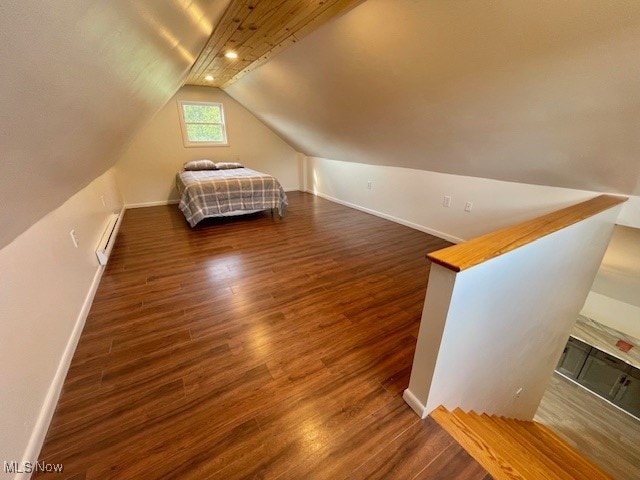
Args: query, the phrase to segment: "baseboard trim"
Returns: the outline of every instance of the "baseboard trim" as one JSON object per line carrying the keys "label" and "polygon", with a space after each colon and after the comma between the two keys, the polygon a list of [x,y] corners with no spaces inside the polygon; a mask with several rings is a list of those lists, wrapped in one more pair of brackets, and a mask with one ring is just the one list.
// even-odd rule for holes
{"label": "baseboard trim", "polygon": [[[65,379],[88,315],[105,267],[99,265],[75,323],[74,327],[46,396],[23,457],[22,466],[27,462],[36,463],[41,450],[61,393]],[[31,474],[25,473],[19,473],[14,479],[28,480]]]}
{"label": "baseboard trim", "polygon": [[148,207],[168,205],[176,204],[180,203],[178,199],[172,199],[170,200],[166,200],[147,202],[137,203],[125,204],[124,208],[127,209],[141,208]]}
{"label": "baseboard trim", "polygon": [[429,412],[426,411],[426,406],[422,404],[414,394],[407,388],[403,393],[403,398],[407,404],[411,407],[414,412],[423,419],[427,417]]}
{"label": "baseboard trim", "polygon": [[307,190],[307,192],[336,203],[368,213],[394,222],[426,233],[456,244],[465,242],[465,240],[431,228],[421,225],[381,212],[335,198],[317,191]]}

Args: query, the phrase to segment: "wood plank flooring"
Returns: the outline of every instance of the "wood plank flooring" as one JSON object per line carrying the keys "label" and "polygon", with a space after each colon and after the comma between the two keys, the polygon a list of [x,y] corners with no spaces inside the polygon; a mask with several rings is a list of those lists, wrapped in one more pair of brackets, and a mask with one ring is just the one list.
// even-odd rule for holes
{"label": "wood plank flooring", "polygon": [[421,421],[400,398],[409,377],[428,274],[425,253],[448,245],[438,238],[297,191],[289,194],[290,205],[284,220],[262,213],[246,218],[205,221],[192,231],[175,206],[127,210],[111,259],[102,280],[67,377],[61,397],[39,460],[64,464],[65,474],[42,474],[37,478],[224,478],[332,479],[347,478],[483,479],[488,474],[431,419]]}
{"label": "wood plank flooring", "polygon": [[550,428],[587,457],[618,480],[635,480],[640,478],[640,422],[596,396],[558,374],[554,373],[534,419]]}

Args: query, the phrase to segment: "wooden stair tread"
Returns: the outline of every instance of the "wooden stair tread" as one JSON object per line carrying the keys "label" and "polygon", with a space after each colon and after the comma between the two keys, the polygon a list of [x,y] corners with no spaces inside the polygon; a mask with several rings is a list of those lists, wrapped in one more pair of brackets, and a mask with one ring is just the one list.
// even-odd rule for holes
{"label": "wooden stair tread", "polygon": [[582,474],[584,478],[598,478],[615,480],[611,476],[607,474],[589,460],[584,457],[580,452],[566,442],[554,432],[544,425],[536,422],[531,422],[519,421],[523,426],[534,434],[539,436],[557,449],[556,451],[563,456],[572,467],[579,470]]}
{"label": "wooden stair tread", "polygon": [[527,480],[521,475],[487,446],[483,439],[470,429],[462,422],[443,407],[439,407],[431,413],[432,418],[437,421],[440,425],[452,435],[457,442],[489,472],[489,474],[497,480]]}
{"label": "wooden stair tread", "polygon": [[510,436],[514,441],[518,442],[530,452],[539,452],[538,459],[541,462],[558,478],[565,479],[572,479],[577,477],[581,471],[574,469],[572,464],[567,464],[565,459],[554,451],[550,446],[551,444],[542,440],[527,429],[515,425],[512,421],[499,417],[483,414],[482,417],[488,421],[500,426],[505,434]]}
{"label": "wooden stair tread", "polygon": [[499,425],[485,419],[475,413],[465,414],[461,409],[457,409],[453,412],[461,421],[465,422],[493,448],[523,476],[531,475],[535,478],[545,478],[549,480],[563,480],[563,477],[559,476],[555,473],[555,469],[550,469],[539,457],[544,457],[522,448],[521,440],[514,441],[513,437],[506,432],[503,425]]}
{"label": "wooden stair tread", "polygon": [[614,479],[569,445],[559,436],[545,426],[534,422],[511,419],[472,412],[467,413],[458,408],[451,412],[441,406],[432,412],[431,416],[497,480],[530,479],[566,480],[577,479]]}

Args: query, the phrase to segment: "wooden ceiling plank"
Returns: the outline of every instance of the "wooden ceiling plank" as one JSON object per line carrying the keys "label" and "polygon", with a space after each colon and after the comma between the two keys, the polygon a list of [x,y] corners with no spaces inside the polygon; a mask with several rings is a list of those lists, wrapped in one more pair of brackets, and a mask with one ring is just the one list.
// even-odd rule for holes
{"label": "wooden ceiling plank", "polygon": [[230,24],[230,20],[236,15],[242,3],[241,1],[236,0],[232,0],[222,17],[206,44],[198,58],[192,67],[188,77],[188,82],[198,76],[204,66],[208,65],[211,59],[212,46]]}
{"label": "wooden ceiling plank", "polygon": [[[262,36],[255,45],[252,45],[252,53],[255,61],[265,62],[264,56],[272,52],[281,51],[295,43],[297,39],[294,35],[298,25],[305,24],[310,21],[330,5],[333,0],[306,0],[295,5],[291,8],[286,16],[281,16],[277,18],[275,23],[265,26],[265,32],[260,32]],[[233,70],[231,68],[222,73],[221,77],[227,76],[229,72]],[[237,70],[230,76],[233,77],[242,70]],[[274,55],[270,54],[267,59]]]}
{"label": "wooden ceiling plank", "polygon": [[[304,2],[306,8],[293,10],[285,17],[279,18],[277,23],[271,27],[260,40],[261,51],[259,57],[268,52],[272,48],[296,34],[297,26],[302,22],[312,21],[315,16],[323,9],[317,0],[314,2]],[[312,6],[313,10],[309,10]]]}
{"label": "wooden ceiling plank", "polygon": [[294,33],[283,46],[281,41],[271,50],[265,53],[255,62],[245,69],[239,72],[228,81],[222,84],[221,88],[226,88],[247,74],[265,63],[274,56],[287,48],[297,41],[311,32],[330,19],[354,7],[364,0],[335,0],[332,2],[328,2],[320,12],[315,12],[314,18],[307,20],[306,18],[291,28]]}
{"label": "wooden ceiling plank", "polygon": [[267,2],[259,5],[265,5],[265,8],[255,8],[248,16],[244,18],[241,24],[231,37],[227,40],[226,47],[235,50],[241,58],[243,51],[251,48],[251,44],[255,42],[268,31],[270,25],[274,18],[281,14],[280,9],[286,9],[288,1],[282,1],[276,6],[271,5]]}
{"label": "wooden ceiling plank", "polygon": [[[307,1],[293,0],[288,0],[280,3],[277,9],[270,11],[271,15],[261,17],[256,24],[250,17],[246,19],[247,33],[240,43],[246,49],[255,50],[256,46],[263,42],[263,39],[272,36],[275,30],[282,29],[285,36],[289,34],[282,28],[283,20],[288,18],[300,12],[304,12]],[[252,25],[256,27],[254,30],[249,30]]]}
{"label": "wooden ceiling plank", "polygon": [[[265,63],[271,58],[292,45],[325,22],[362,2],[364,0],[233,0],[229,6],[193,67],[185,83],[197,85],[218,86],[225,88]],[[238,55],[238,60],[230,60],[220,57],[227,50],[234,50]],[[208,74],[214,75],[214,82],[206,82],[203,77]]]}
{"label": "wooden ceiling plank", "polygon": [[285,36],[291,35],[281,27],[283,20],[289,17],[296,17],[301,14],[305,14],[305,10],[312,1],[306,0],[288,0],[280,2],[277,9],[273,10],[269,16],[261,16],[259,24],[252,22],[253,18],[247,18],[244,22],[246,26],[256,25],[257,29],[244,28],[242,33],[245,33],[244,37],[240,38],[237,32],[231,40],[235,40],[236,47],[235,47],[240,59],[244,61],[249,60],[248,64],[242,65],[238,62],[231,63],[225,67],[222,71],[218,71],[216,78],[218,82],[227,80],[246,67],[258,59],[274,45],[265,44],[265,39],[273,35],[274,29],[282,30]]}
{"label": "wooden ceiling plank", "polygon": [[[205,72],[213,75],[215,79],[214,84],[220,84],[223,79],[226,83],[227,77],[232,77],[239,71],[243,71],[242,65],[238,61],[231,62],[225,67],[211,68],[211,60],[225,47],[219,43],[224,38],[219,38],[218,45],[211,45],[211,40],[206,47],[209,51],[205,57],[209,62],[196,62],[202,65],[196,67],[195,74],[189,76],[188,83],[206,84],[203,77]],[[236,9],[235,15],[225,15],[221,22],[228,24],[237,18],[242,18],[241,22],[235,22],[236,27],[231,36],[225,39],[227,44],[236,36],[233,43],[241,58],[248,56],[259,58],[265,53],[274,48],[275,42],[268,44],[262,43],[263,47],[257,51],[253,49],[249,55],[248,48],[236,47],[240,43],[245,43],[237,40],[238,31],[242,25],[243,32],[252,24],[253,19],[263,17],[263,8],[255,8],[251,10],[247,9],[239,13]],[[285,16],[297,7],[302,6],[301,10],[304,19],[310,16],[306,11],[310,8],[321,6],[319,0],[306,1],[301,3],[289,0],[283,0],[274,8],[273,2],[258,2],[257,7],[264,7],[274,13],[280,8],[280,16]],[[276,20],[273,27],[269,21],[266,26],[261,19],[260,27],[249,33],[257,33],[256,38],[268,37],[268,30],[277,26],[277,16],[272,15]],[[287,24],[299,19],[299,14],[292,19],[287,19]],[[291,35],[284,27],[283,32],[285,38]],[[290,8],[281,8],[290,4]],[[221,29],[217,28],[215,34]],[[243,18],[242,13],[247,14]]]}
{"label": "wooden ceiling plank", "polygon": [[219,56],[220,49],[226,41],[233,33],[239,24],[234,21],[243,10],[247,1],[239,0],[235,6],[238,7],[232,11],[230,15],[221,22],[211,38],[210,41],[203,51],[201,55],[202,60],[198,61],[192,70],[190,75],[203,81],[203,76],[212,68],[212,64]]}
{"label": "wooden ceiling plank", "polygon": [[236,71],[242,68],[243,45],[259,30],[261,25],[272,17],[277,16],[279,10],[283,8],[286,9],[291,0],[280,0],[279,2],[269,1],[254,1],[246,3],[235,16],[225,19],[232,24],[232,30],[227,29],[214,45],[210,45],[208,54],[209,58],[215,58],[221,54],[224,50],[234,50],[239,56],[241,60],[228,60],[227,64],[213,69],[209,64],[204,70],[201,66],[198,73],[200,78],[197,78],[199,84],[206,84],[203,78],[203,73],[209,73],[213,75],[217,84],[223,71],[229,69]]}
{"label": "wooden ceiling plank", "polygon": [[256,0],[232,0],[220,21],[214,30],[210,38],[199,57],[192,68],[188,80],[194,80],[203,73],[206,68],[217,55],[224,44],[237,28],[240,23],[233,20],[244,17],[250,10],[248,7]]}

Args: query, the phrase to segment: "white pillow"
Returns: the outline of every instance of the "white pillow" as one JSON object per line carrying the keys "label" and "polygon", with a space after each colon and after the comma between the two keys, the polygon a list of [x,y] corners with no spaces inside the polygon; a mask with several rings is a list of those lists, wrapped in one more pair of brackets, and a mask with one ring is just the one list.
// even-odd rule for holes
{"label": "white pillow", "polygon": [[183,165],[183,169],[191,171],[198,170],[214,170],[218,169],[216,165],[212,160],[206,159],[199,160],[195,160],[187,162]]}
{"label": "white pillow", "polygon": [[243,164],[236,162],[217,162],[215,165],[218,170],[231,169],[240,168],[244,168]]}

